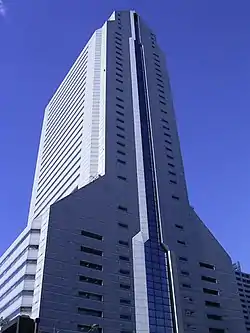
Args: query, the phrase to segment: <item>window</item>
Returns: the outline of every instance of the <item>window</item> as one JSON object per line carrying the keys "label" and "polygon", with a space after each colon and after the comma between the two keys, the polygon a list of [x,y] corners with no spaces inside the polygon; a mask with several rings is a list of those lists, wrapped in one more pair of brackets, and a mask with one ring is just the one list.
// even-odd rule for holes
{"label": "window", "polygon": [[127,178],[123,176],[118,175],[117,178],[125,181],[127,180]]}
{"label": "window", "polygon": [[123,92],[123,89],[116,87],[116,90],[120,92]]}
{"label": "window", "polygon": [[168,147],[165,147],[166,150],[172,152],[172,149]]}
{"label": "window", "polygon": [[120,74],[116,72],[116,76],[117,76],[121,78],[122,78],[124,77]]}
{"label": "window", "polygon": [[129,246],[129,242],[127,241],[119,240],[119,245],[122,245],[128,247]]}
{"label": "window", "polygon": [[[116,65],[123,67],[123,64],[120,62],[116,61]],[[116,66],[116,68],[117,68],[117,67]]]}
{"label": "window", "polygon": [[125,136],[121,134],[117,133],[117,136],[123,139],[125,139]]}
{"label": "window", "polygon": [[130,285],[124,284],[120,284],[120,289],[126,290],[130,290],[131,286],[130,288]]}
{"label": "window", "polygon": [[217,283],[217,280],[214,278],[206,276],[202,276],[201,279],[204,281],[213,283]]}
{"label": "window", "polygon": [[[116,49],[120,51],[122,51],[122,48],[118,47],[120,46],[115,45]],[[116,43],[117,43],[117,42],[116,41]]]}
{"label": "window", "polygon": [[127,320],[131,320],[131,315],[120,314],[120,319]]}
{"label": "window", "polygon": [[130,305],[131,304],[131,300],[127,299],[122,299],[124,298],[120,299],[120,304],[126,305]]}
{"label": "window", "polygon": [[168,137],[171,138],[171,135],[167,133],[163,133],[165,134],[163,135]]}
{"label": "window", "polygon": [[118,150],[117,149],[117,153],[124,156],[126,155],[126,153],[122,151]]}
{"label": "window", "polygon": [[124,109],[124,106],[120,104],[116,104],[117,107],[123,109]]}
{"label": "window", "polygon": [[116,81],[119,83],[123,84],[123,81],[117,78],[116,77]]}
{"label": "window", "polygon": [[102,265],[97,264],[86,261],[80,261],[80,266],[82,266],[88,268],[97,270],[102,271]]}
{"label": "window", "polygon": [[176,200],[179,200],[180,198],[176,196],[172,195],[172,198]]}
{"label": "window", "polygon": [[203,288],[203,292],[207,294],[214,295],[219,295],[219,292],[216,290],[205,288]]}
{"label": "window", "polygon": [[191,310],[187,309],[186,311],[185,309],[185,315],[188,316],[193,316],[195,312]]}
{"label": "window", "polygon": [[125,261],[129,262],[127,261],[130,261],[130,258],[125,256],[119,256],[119,260]]}
{"label": "window", "polygon": [[117,125],[116,128],[120,130],[124,131],[126,130],[122,127]]}
{"label": "window", "polygon": [[[92,329],[93,331],[93,325],[89,326],[91,325],[82,325],[78,324],[77,326],[77,330],[80,332],[91,332]],[[97,326],[94,330],[95,332],[102,333],[102,328],[98,327]]]}
{"label": "window", "polygon": [[119,146],[124,147],[125,147],[125,143],[123,143],[119,141],[116,142]]}
{"label": "window", "polygon": [[81,246],[81,251],[87,253],[95,255],[102,256],[103,254],[104,253],[100,250],[95,249],[83,246]]}
{"label": "window", "polygon": [[175,176],[176,176],[176,173],[172,172],[173,171],[168,171],[169,174]]}
{"label": "window", "polygon": [[117,96],[116,95],[116,99],[119,101],[124,102],[124,100]]}
{"label": "window", "polygon": [[123,72],[123,69],[118,67],[116,67],[116,70],[122,72]]}
{"label": "window", "polygon": [[[172,142],[167,140],[165,140],[165,144],[166,143],[170,145],[172,144]],[[169,165],[170,165],[170,164],[169,163]]]}
{"label": "window", "polygon": [[182,230],[184,229],[184,226],[183,225],[175,224],[175,227]]}
{"label": "window", "polygon": [[99,279],[95,278],[93,278],[89,277],[81,275],[80,274],[79,279],[81,282],[85,282],[93,284],[100,285],[100,286],[103,285],[103,281]]}
{"label": "window", "polygon": [[126,207],[119,205],[118,208],[120,210],[126,212],[128,211],[127,207]]}
{"label": "window", "polygon": [[81,235],[83,235],[83,236],[99,240],[103,240],[103,236],[102,236],[98,234],[83,230],[81,231]]}
{"label": "window", "polygon": [[217,315],[213,314],[207,314],[207,318],[209,319],[216,320],[222,320],[222,316]]}
{"label": "window", "polygon": [[103,296],[99,294],[92,293],[83,291],[79,291],[78,296],[79,294],[79,297],[87,299],[99,301],[103,301]]}
{"label": "window", "polygon": [[121,111],[116,111],[117,114],[121,116],[124,116],[124,113],[120,112]]}
{"label": "window", "polygon": [[209,328],[209,333],[225,333],[225,330],[224,329],[214,328]]}
{"label": "window", "polygon": [[116,118],[117,121],[123,124],[124,124],[124,120],[119,118]]}
{"label": "window", "polygon": [[187,262],[189,260],[185,257],[180,256],[179,259],[181,261]]}
{"label": "window", "polygon": [[177,243],[182,245],[186,245],[186,242],[185,241],[177,240]]}
{"label": "window", "polygon": [[118,226],[125,229],[128,229],[128,225],[124,223],[120,223],[119,221]]}
{"label": "window", "polygon": [[117,162],[125,165],[126,163],[127,162],[120,159],[117,159]]}
{"label": "window", "polygon": [[209,301],[205,301],[205,305],[209,307],[213,307],[220,308],[220,303],[216,302]]}
{"label": "window", "polygon": [[184,288],[189,288],[190,290],[191,286],[190,284],[183,283],[182,286]]}
{"label": "window", "polygon": [[130,271],[129,270],[121,269],[119,271],[120,274],[128,276],[130,275]]}
{"label": "window", "polygon": [[200,267],[201,267],[210,269],[215,270],[215,266],[207,263],[201,262],[199,263]]}
{"label": "window", "polygon": [[172,184],[177,184],[177,182],[173,180],[168,181]]}
{"label": "window", "polygon": [[189,276],[191,274],[189,272],[185,271],[182,270],[181,273],[183,276]]}
{"label": "window", "polygon": [[92,310],[94,309],[82,308],[78,308],[78,313],[85,315],[93,316],[98,317],[102,317],[103,315],[102,311]]}

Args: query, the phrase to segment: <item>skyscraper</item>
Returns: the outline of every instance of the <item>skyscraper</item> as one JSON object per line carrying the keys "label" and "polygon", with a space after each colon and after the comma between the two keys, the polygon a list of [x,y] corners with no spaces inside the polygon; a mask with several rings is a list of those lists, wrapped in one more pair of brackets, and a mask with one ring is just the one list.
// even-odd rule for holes
{"label": "skyscraper", "polygon": [[93,328],[101,332],[160,332],[239,333],[245,330],[231,259],[190,206],[188,198],[179,141],[168,76],[165,64],[165,57],[157,42],[156,37],[136,13],[132,11],[113,12],[103,27],[95,32],[50,101],[45,111],[27,228],[0,259],[0,315],[10,319],[20,313],[30,314],[34,318],[40,318],[40,331],[50,333],[59,330],[67,332],[88,331]]}

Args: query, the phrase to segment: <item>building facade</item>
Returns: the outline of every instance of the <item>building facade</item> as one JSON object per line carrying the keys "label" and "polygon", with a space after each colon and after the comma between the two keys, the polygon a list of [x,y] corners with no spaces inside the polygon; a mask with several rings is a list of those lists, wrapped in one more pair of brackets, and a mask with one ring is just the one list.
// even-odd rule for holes
{"label": "building facade", "polygon": [[[231,259],[199,218],[189,203],[177,129],[165,59],[154,34],[134,11],[122,11],[113,13],[103,27],[95,32],[72,67],[46,108],[38,156],[27,229],[28,234],[33,229],[40,229],[37,233],[35,261],[32,283],[33,294],[29,300],[29,313],[32,318],[40,318],[40,331],[44,333],[90,331],[93,327],[100,332],[125,333],[136,332],[145,333],[172,332],[227,333],[246,332]],[[4,316],[11,319],[21,308],[9,303],[18,295],[11,277],[9,281],[14,293],[8,296],[8,302],[1,289],[2,306],[6,308]],[[10,251],[15,251],[15,257],[24,260],[15,244],[0,258],[0,267]],[[21,235],[17,243],[24,244]],[[12,260],[7,260],[7,270]],[[17,299],[23,302],[23,295]]]}
{"label": "building facade", "polygon": [[236,278],[237,282],[239,296],[244,317],[246,329],[247,332],[250,331],[250,274],[242,272],[241,268],[239,263],[238,263],[234,265]]}

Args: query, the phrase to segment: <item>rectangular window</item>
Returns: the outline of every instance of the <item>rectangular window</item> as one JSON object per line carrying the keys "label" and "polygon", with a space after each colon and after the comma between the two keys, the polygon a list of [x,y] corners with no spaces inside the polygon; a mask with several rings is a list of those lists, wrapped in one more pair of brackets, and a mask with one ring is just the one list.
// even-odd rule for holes
{"label": "rectangular window", "polygon": [[217,315],[213,314],[207,314],[207,318],[209,319],[216,320],[222,320],[223,319],[222,316]]}
{"label": "rectangular window", "polygon": [[130,260],[130,258],[126,256],[121,256],[120,254],[119,259],[120,260],[129,262]]}
{"label": "rectangular window", "polygon": [[127,162],[120,159],[117,159],[117,162],[121,164],[124,164],[125,166],[126,163]]}
{"label": "rectangular window", "polygon": [[122,127],[117,125],[116,128],[122,131],[125,131],[125,128]]}
{"label": "rectangular window", "polygon": [[128,211],[127,207],[126,207],[119,205],[118,208],[120,210],[126,212]]}
{"label": "rectangular window", "polygon": [[173,180],[168,181],[172,184],[177,184],[177,182]]}
{"label": "rectangular window", "polygon": [[164,125],[162,125],[162,128],[168,130],[170,130],[170,128]]}
{"label": "rectangular window", "polygon": [[166,136],[170,138],[171,138],[171,135],[168,133],[164,133],[164,136]]}
{"label": "rectangular window", "polygon": [[174,160],[172,159],[174,159],[173,156],[167,154],[167,156],[166,154],[167,158]]}
{"label": "rectangular window", "polygon": [[121,123],[124,123],[124,120],[119,118],[116,118],[117,121]]}
{"label": "rectangular window", "polygon": [[93,278],[81,275],[80,274],[79,279],[82,283],[83,282],[89,283],[97,285],[101,285],[99,286],[103,285],[103,281],[101,279]]}
{"label": "rectangular window", "polygon": [[184,288],[189,288],[190,290],[191,286],[190,284],[183,283],[182,286]]}
{"label": "rectangular window", "polygon": [[126,153],[122,151],[118,150],[117,149],[117,153],[124,156],[126,155]]}
{"label": "rectangular window", "polygon": [[180,198],[176,196],[172,195],[172,198],[176,200],[179,200]]}
{"label": "rectangular window", "polygon": [[123,143],[119,141],[115,142],[120,146],[125,147],[125,143]]}
{"label": "rectangular window", "polygon": [[116,35],[121,36],[122,36],[122,34],[118,32],[115,32]]}
{"label": "rectangular window", "polygon": [[201,267],[210,269],[215,270],[215,266],[207,263],[201,262],[199,263],[200,267]]}
{"label": "rectangular window", "polygon": [[127,178],[123,176],[118,175],[117,178],[122,180],[125,181],[127,180]]}
{"label": "rectangular window", "polygon": [[99,294],[92,293],[84,291],[79,291],[78,293],[79,297],[87,299],[99,301],[103,301],[103,296]]}
{"label": "rectangular window", "polygon": [[214,295],[219,295],[219,292],[216,290],[205,288],[203,288],[203,292],[207,294]]}
{"label": "rectangular window", "polygon": [[130,275],[130,271],[125,269],[120,269],[119,272],[120,274],[128,276]]}
{"label": "rectangular window", "polygon": [[123,92],[123,89],[116,87],[116,90],[120,92]]}
{"label": "rectangular window", "polygon": [[182,230],[184,229],[184,226],[183,225],[175,224],[175,227]]}
{"label": "rectangular window", "polygon": [[102,265],[97,264],[86,261],[82,261],[81,259],[80,263],[80,267],[81,266],[92,269],[102,271]]}
{"label": "rectangular window", "polygon": [[[93,331],[93,325],[84,325],[78,324],[77,326],[77,330],[80,332],[91,332],[92,329]],[[98,327],[96,327],[94,331],[96,332],[94,333],[102,333],[102,328]]]}
{"label": "rectangular window", "polygon": [[120,51],[122,51],[122,48],[118,47],[120,46],[115,45],[116,49]]}
{"label": "rectangular window", "polygon": [[120,314],[120,319],[127,320],[131,320],[131,315]]}
{"label": "rectangular window", "polygon": [[131,304],[131,300],[127,299],[120,299],[120,304],[125,305],[130,305]]}
{"label": "rectangular window", "polygon": [[118,223],[118,226],[122,227],[120,228],[128,229],[128,225],[123,223]]}
{"label": "rectangular window", "polygon": [[103,240],[103,236],[102,236],[98,234],[94,233],[84,230],[81,231],[81,235],[82,235],[86,237],[92,238],[98,240]]}
{"label": "rectangular window", "polygon": [[166,143],[170,145],[172,145],[172,142],[168,140],[165,140],[165,144]]}
{"label": "rectangular window", "polygon": [[209,328],[209,333],[226,333],[224,329],[214,328]]}
{"label": "rectangular window", "polygon": [[201,279],[204,281],[213,283],[217,283],[217,280],[214,278],[206,276],[202,276]]}
{"label": "rectangular window", "polygon": [[179,259],[181,261],[187,262],[189,260],[185,257],[180,256]]}
{"label": "rectangular window", "polygon": [[116,67],[116,70],[122,72],[123,72],[123,69],[118,67]]}
{"label": "rectangular window", "polygon": [[131,286],[126,284],[120,284],[120,289],[126,290],[130,290]]}
{"label": "rectangular window", "polygon": [[169,174],[175,176],[176,176],[176,173],[172,172],[173,171],[168,171]]}
{"label": "rectangular window", "polygon": [[119,240],[119,245],[122,245],[128,247],[129,246],[129,242],[127,241]]}
{"label": "rectangular window", "polygon": [[166,150],[172,152],[173,150],[171,148],[167,147],[165,147]]}
{"label": "rectangular window", "polygon": [[163,89],[164,89],[164,85],[163,85],[159,83],[157,83],[157,86]]}
{"label": "rectangular window", "polygon": [[177,243],[182,245],[186,245],[186,242],[185,241],[177,240]]}
{"label": "rectangular window", "polygon": [[[116,61],[116,65],[119,66],[123,67],[123,64],[120,62]],[[116,66],[116,68],[117,68],[117,67]]]}
{"label": "rectangular window", "polygon": [[209,301],[205,301],[205,305],[209,307],[211,307],[220,308],[220,303],[216,302]]}
{"label": "rectangular window", "polygon": [[124,102],[124,100],[116,96],[116,99],[121,102]]}
{"label": "rectangular window", "polygon": [[116,104],[116,106],[122,109],[124,109],[124,106],[119,104]]}
{"label": "rectangular window", "polygon": [[123,61],[123,59],[117,56],[116,55],[116,60],[121,61]]}
{"label": "rectangular window", "polygon": [[168,164],[169,166],[174,168],[176,166],[172,164],[173,163],[168,162]]}
{"label": "rectangular window", "polygon": [[120,112],[121,111],[116,111],[117,114],[121,116],[124,116],[124,113]]}
{"label": "rectangular window", "polygon": [[116,72],[116,76],[121,77],[119,78],[123,78],[123,76],[121,74],[117,73]]}
{"label": "rectangular window", "polygon": [[123,81],[119,79],[116,78],[116,81],[119,83],[123,84]]}
{"label": "rectangular window", "polygon": [[91,316],[98,317],[102,317],[103,315],[102,311],[92,310],[94,309],[82,308],[78,308],[78,313],[81,314]]}
{"label": "rectangular window", "polygon": [[122,53],[116,50],[116,54],[120,56],[122,56]]}
{"label": "rectangular window", "polygon": [[118,136],[116,137],[119,137],[123,139],[125,139],[125,136],[119,133],[115,134]]}
{"label": "rectangular window", "polygon": [[182,270],[181,273],[183,276],[189,276],[190,275],[189,272],[185,271]]}
{"label": "rectangular window", "polygon": [[95,249],[83,246],[81,246],[81,251],[87,253],[95,255],[102,256],[103,254],[104,253],[100,250]]}

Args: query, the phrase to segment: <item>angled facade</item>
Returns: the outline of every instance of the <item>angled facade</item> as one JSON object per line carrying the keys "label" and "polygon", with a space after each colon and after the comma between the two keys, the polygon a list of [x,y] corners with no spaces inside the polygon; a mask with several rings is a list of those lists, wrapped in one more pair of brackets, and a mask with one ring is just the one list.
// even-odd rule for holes
{"label": "angled facade", "polygon": [[[122,11],[113,13],[107,22],[95,32],[46,107],[27,227],[25,234],[37,229],[36,238],[24,245],[23,236],[0,258],[0,274],[11,266],[10,254],[14,251],[18,270],[22,262],[26,270],[30,263],[25,260],[17,246],[37,245],[32,268],[31,297],[24,302],[24,295],[18,296],[17,287],[9,274],[2,277],[4,284],[7,280],[14,293],[7,296],[0,290],[4,317],[11,319],[19,313],[25,313],[40,320],[40,331],[45,333],[62,332],[88,332],[93,329],[99,332],[142,333],[174,332],[227,333],[246,332],[231,259],[190,206],[188,197],[178,134],[165,58],[153,32],[134,11]],[[12,302],[14,296],[19,303]],[[27,312],[22,311],[25,303]]]}

